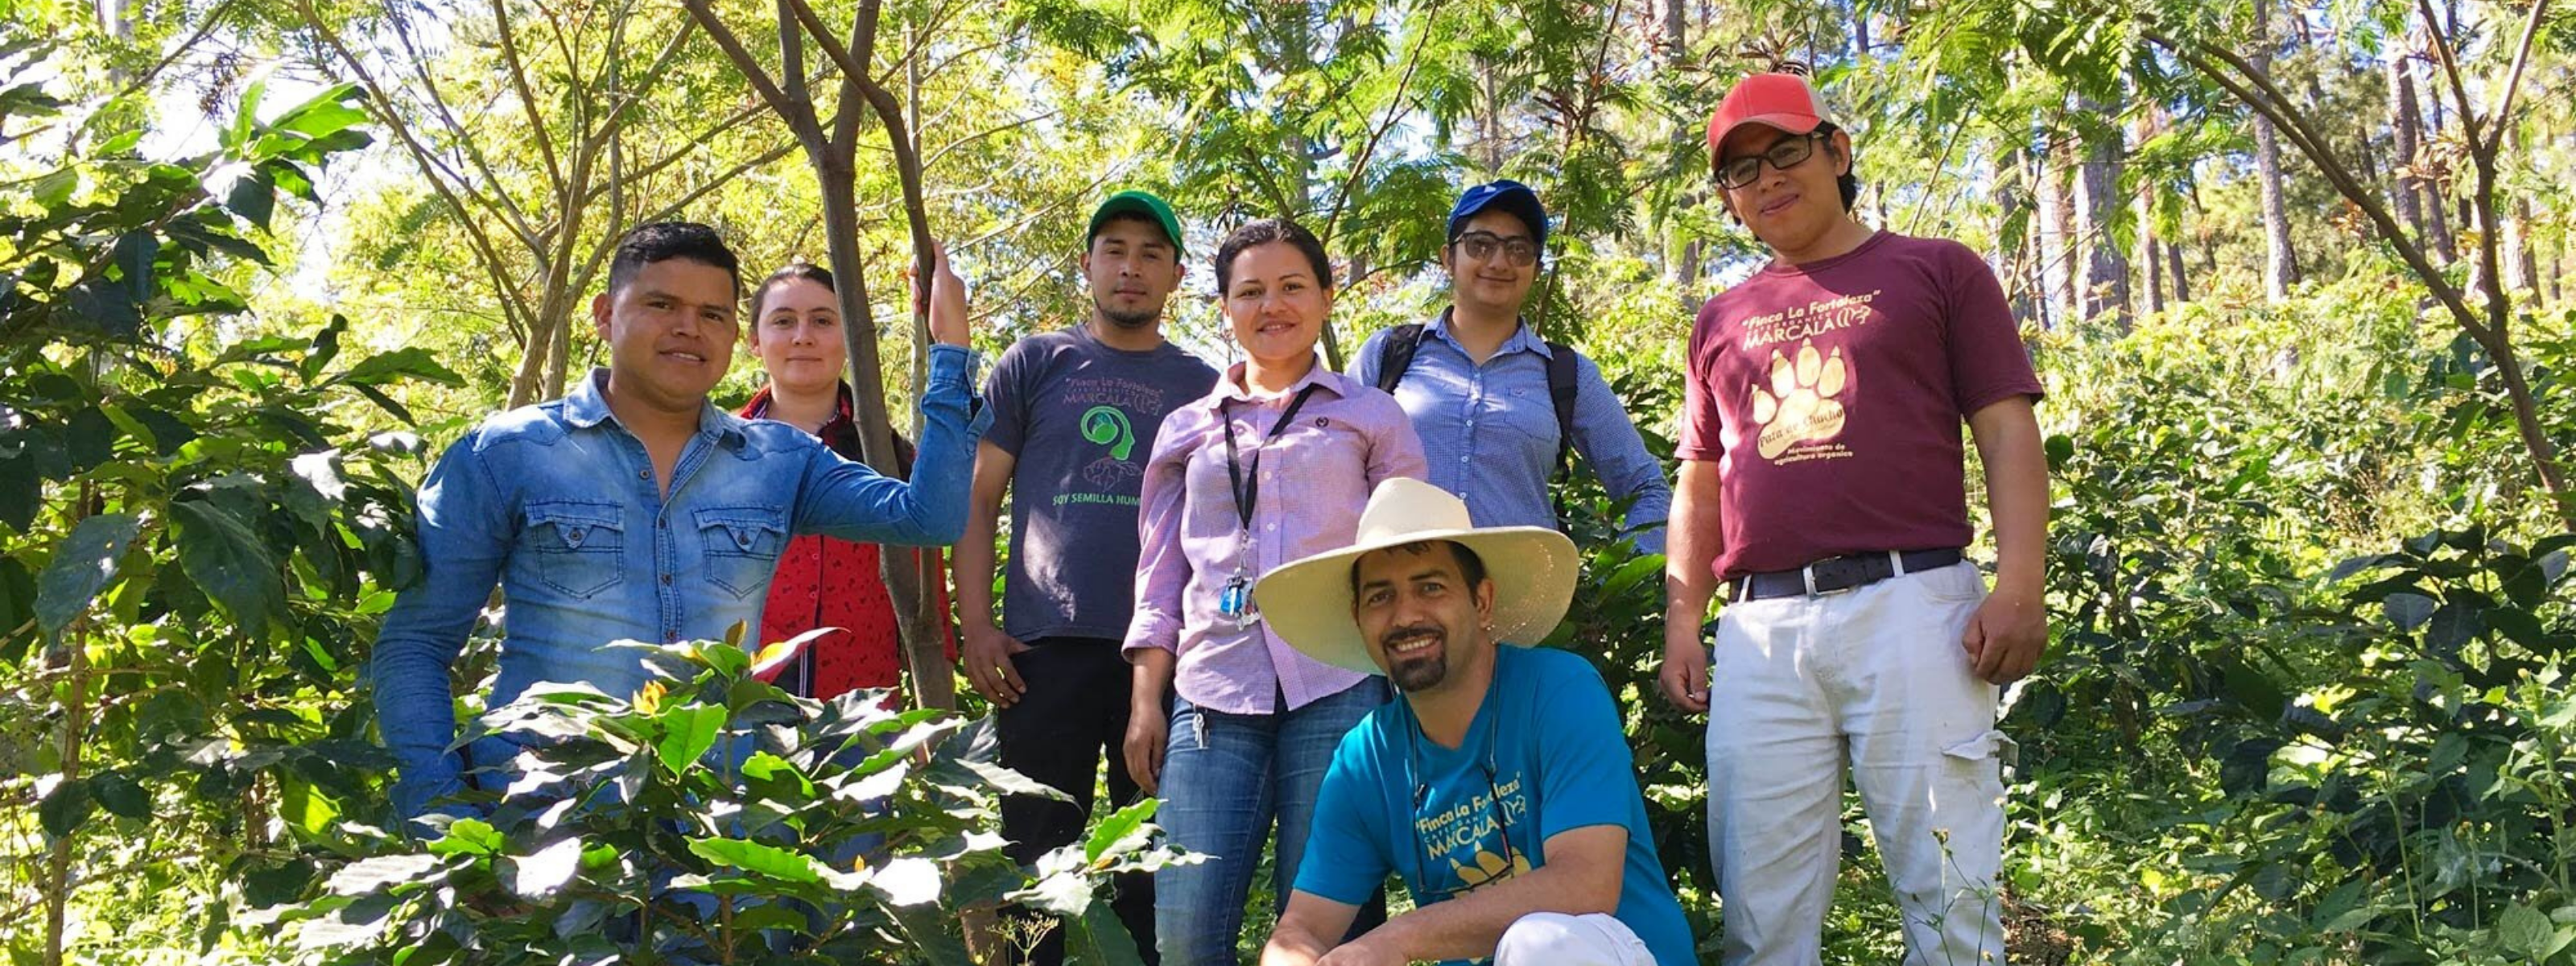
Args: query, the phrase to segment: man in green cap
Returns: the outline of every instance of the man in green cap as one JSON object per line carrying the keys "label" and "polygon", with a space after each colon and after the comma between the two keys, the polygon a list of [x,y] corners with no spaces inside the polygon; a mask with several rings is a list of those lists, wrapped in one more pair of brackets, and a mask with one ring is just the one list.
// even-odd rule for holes
{"label": "man in green cap", "polygon": [[[972,685],[995,705],[1002,764],[1070,795],[1071,802],[1012,795],[1002,805],[1002,828],[1012,859],[1025,863],[1078,837],[1091,810],[1095,777],[1105,752],[1112,800],[1123,807],[1141,794],[1125,767],[1122,746],[1129,719],[1130,669],[1119,650],[1133,607],[1141,472],[1166,413],[1211,391],[1217,371],[1163,338],[1160,328],[1166,302],[1181,280],[1182,233],[1169,204],[1148,192],[1129,190],[1111,195],[1094,210],[1080,262],[1094,308],[1081,324],[1024,338],[1001,355],[985,392],[993,422],[977,453],[965,535],[952,555],[965,671]],[[1114,905],[1148,963],[1155,963],[1151,877],[1119,880]],[[1010,496],[1011,542],[999,624],[992,601],[996,523],[1006,490]],[[1025,961],[1053,965],[1063,960],[1061,934],[1051,932]]]}

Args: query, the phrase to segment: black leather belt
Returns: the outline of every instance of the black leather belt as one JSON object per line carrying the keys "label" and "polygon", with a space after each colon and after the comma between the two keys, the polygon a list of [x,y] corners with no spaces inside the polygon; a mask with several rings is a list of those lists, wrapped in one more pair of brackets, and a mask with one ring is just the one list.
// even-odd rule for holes
{"label": "black leather belt", "polygon": [[1959,548],[1942,549],[1854,554],[1820,560],[1798,569],[1749,574],[1731,581],[1731,599],[1738,602],[1778,597],[1829,594],[1853,589],[1897,575],[1921,572],[1954,565],[1965,558]]}

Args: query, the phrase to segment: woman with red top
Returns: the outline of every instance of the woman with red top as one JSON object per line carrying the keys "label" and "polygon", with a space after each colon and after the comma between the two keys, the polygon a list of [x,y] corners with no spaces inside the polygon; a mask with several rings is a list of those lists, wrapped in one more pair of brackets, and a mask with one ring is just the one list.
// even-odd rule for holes
{"label": "woman with red top", "polygon": [[[808,535],[795,537],[780,557],[763,614],[759,641],[782,642],[819,627],[838,629],[814,641],[778,672],[774,682],[793,693],[824,700],[855,689],[899,687],[903,663],[894,612],[880,573],[879,546]],[[800,261],[772,274],[751,294],[748,346],[758,355],[769,380],[740,410],[741,417],[783,421],[817,436],[834,451],[853,460],[861,457],[851,389],[841,378],[846,355],[833,279],[827,270]],[[944,570],[935,550],[921,551],[925,586],[941,589]],[[912,453],[910,444],[897,437],[898,473],[909,476]],[[954,659],[954,633],[943,629],[950,658]],[[944,589],[938,591],[937,613],[948,612]]]}

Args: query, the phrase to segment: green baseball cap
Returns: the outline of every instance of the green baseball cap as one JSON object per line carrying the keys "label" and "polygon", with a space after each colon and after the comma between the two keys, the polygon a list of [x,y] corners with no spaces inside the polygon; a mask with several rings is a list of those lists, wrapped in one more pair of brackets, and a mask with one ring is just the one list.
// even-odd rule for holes
{"label": "green baseball cap", "polygon": [[1097,236],[1106,221],[1119,214],[1141,214],[1151,219],[1163,229],[1178,256],[1183,249],[1182,234],[1175,215],[1167,202],[1155,195],[1141,190],[1124,190],[1111,195],[1100,204],[1091,217],[1086,237],[1086,247]]}

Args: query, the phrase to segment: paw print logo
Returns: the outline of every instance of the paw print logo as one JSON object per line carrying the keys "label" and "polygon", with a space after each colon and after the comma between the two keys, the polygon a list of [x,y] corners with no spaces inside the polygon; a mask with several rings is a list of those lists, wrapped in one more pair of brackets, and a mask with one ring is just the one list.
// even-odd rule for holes
{"label": "paw print logo", "polygon": [[1847,363],[1838,347],[1828,356],[1819,353],[1809,341],[1802,342],[1793,360],[1775,349],[1770,360],[1767,388],[1758,384],[1752,389],[1752,419],[1761,427],[1756,448],[1764,459],[1775,459],[1796,444],[1832,439],[1841,432],[1846,422],[1846,408],[1835,398],[1845,389],[1848,378]]}
{"label": "paw print logo", "polygon": [[1452,869],[1464,886],[1464,892],[1470,892],[1530,871],[1531,867],[1524,854],[1506,844],[1508,858],[1483,849],[1477,851],[1474,865],[1470,866],[1451,859]]}

